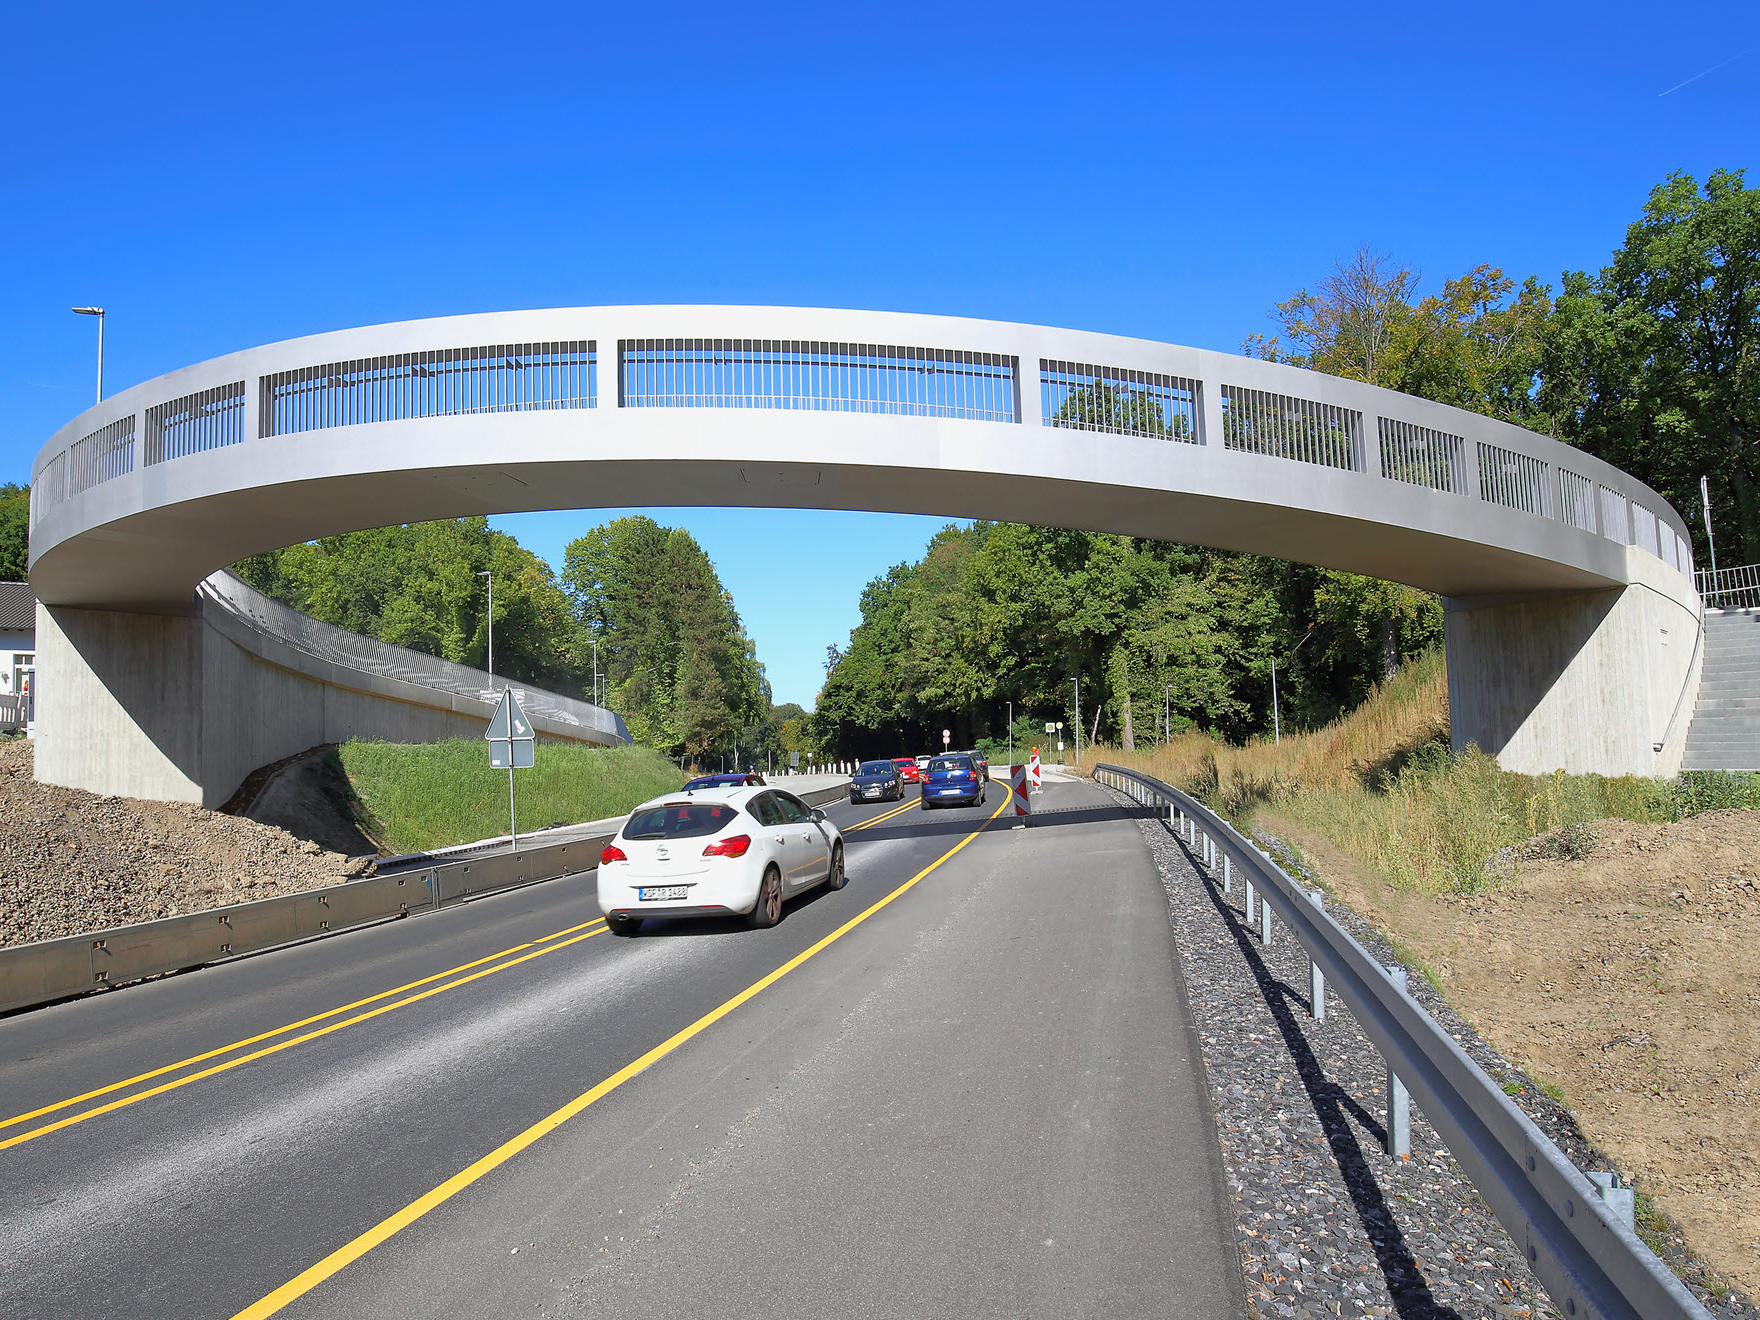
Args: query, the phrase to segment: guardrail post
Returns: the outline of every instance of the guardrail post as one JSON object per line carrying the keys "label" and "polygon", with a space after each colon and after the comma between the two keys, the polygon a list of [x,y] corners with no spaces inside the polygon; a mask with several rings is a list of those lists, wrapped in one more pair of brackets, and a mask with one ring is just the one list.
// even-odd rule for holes
{"label": "guardrail post", "polygon": [[1242,908],[1245,924],[1250,927],[1254,922],[1254,913],[1256,894],[1254,882],[1249,876],[1244,883],[1243,907]]}
{"label": "guardrail post", "polygon": [[1223,870],[1223,890],[1225,897],[1232,894],[1232,870],[1230,857],[1225,853],[1222,860]]}
{"label": "guardrail post", "polygon": [[1601,1171],[1590,1171],[1586,1176],[1595,1187],[1600,1198],[1629,1227],[1635,1227],[1635,1190],[1628,1184],[1623,1184],[1619,1174]]}
{"label": "guardrail post", "polygon": [[[1310,998],[1310,1009],[1312,1019],[1318,1022],[1325,1020],[1326,1012],[1324,973],[1310,952],[1309,964]],[[1324,911],[1323,892],[1317,889],[1307,891],[1308,899],[1318,911]]]}
{"label": "guardrail post", "polygon": [[1260,911],[1260,939],[1263,947],[1269,947],[1272,941],[1272,912],[1269,904],[1261,897],[1259,905]]}
{"label": "guardrail post", "polygon": [[[1387,1152],[1391,1158],[1410,1159],[1410,1099],[1406,1087],[1388,1062],[1386,1069],[1386,1130]],[[1408,973],[1404,967],[1389,967],[1386,972],[1401,996],[1408,994]]]}

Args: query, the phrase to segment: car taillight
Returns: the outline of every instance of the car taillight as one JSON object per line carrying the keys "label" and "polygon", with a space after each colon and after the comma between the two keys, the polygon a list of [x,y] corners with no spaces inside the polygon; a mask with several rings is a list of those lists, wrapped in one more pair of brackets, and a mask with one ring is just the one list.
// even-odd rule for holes
{"label": "car taillight", "polygon": [[741,834],[729,837],[708,845],[703,849],[703,856],[721,856],[735,858],[743,856],[749,849],[751,842],[750,835]]}
{"label": "car taillight", "polygon": [[614,845],[606,845],[602,850],[600,860],[601,865],[614,862],[627,861],[627,856],[621,849]]}

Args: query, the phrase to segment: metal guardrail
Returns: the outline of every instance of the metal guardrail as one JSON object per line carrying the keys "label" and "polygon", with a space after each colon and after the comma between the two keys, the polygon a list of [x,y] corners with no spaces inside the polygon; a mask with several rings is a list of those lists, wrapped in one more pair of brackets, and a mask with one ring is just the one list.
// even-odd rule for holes
{"label": "metal guardrail", "polygon": [[[1710,1320],[1710,1314],[1607,1204],[1595,1187],[1404,989],[1404,977],[1391,974],[1265,854],[1207,807],[1164,782],[1122,767],[1100,764],[1092,770],[1095,780],[1179,818],[1180,832],[1213,870],[1220,856],[1224,884],[1230,886],[1237,867],[1245,880],[1248,925],[1255,886],[1262,899],[1261,939],[1271,939],[1270,910],[1274,911],[1312,960],[1315,1009],[1323,1012],[1325,976],[1426,1117],[1528,1261],[1563,1316],[1575,1320]],[[1389,1085],[1390,1108],[1402,1088]],[[1390,1114],[1390,1138],[1398,1116]]]}
{"label": "metal guardrail", "polygon": [[[602,834],[406,869],[337,885],[110,929],[0,949],[0,1013],[176,971],[187,970],[309,939],[454,905],[497,892],[596,869],[599,852],[616,832]],[[800,794],[813,807],[845,796],[846,783]]]}
{"label": "metal guardrail", "polygon": [[1711,570],[1696,570],[1695,585],[1706,608],[1739,609],[1760,607],[1760,565],[1745,565]]}

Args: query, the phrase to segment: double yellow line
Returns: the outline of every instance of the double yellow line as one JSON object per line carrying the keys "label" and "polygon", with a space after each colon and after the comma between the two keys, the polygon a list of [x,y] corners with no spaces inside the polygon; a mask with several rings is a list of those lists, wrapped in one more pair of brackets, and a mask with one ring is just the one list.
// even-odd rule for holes
{"label": "double yellow line", "polygon": [[[265,1320],[376,1247],[479,1180],[657,1062],[661,1060],[891,904],[967,846],[1011,804],[1006,796],[1000,806],[952,847],[909,879],[822,939],[635,1060],[332,1253],[236,1315],[231,1320]],[[874,824],[909,809],[907,805],[865,824]]]}
{"label": "double yellow line", "polygon": [[[0,1121],[0,1151],[100,1116],[418,1002],[603,933],[603,918],[575,925],[333,1009],[183,1059]],[[6,1130],[158,1079],[170,1078],[158,1084],[15,1133]],[[845,833],[867,828],[888,821],[917,805],[914,800],[874,818],[852,825]],[[175,1078],[169,1076],[214,1060],[222,1061]],[[251,1051],[234,1058],[224,1058],[243,1049]],[[391,1003],[380,1002],[401,995],[406,996]]]}
{"label": "double yellow line", "polygon": [[[602,918],[576,925],[316,1015],[276,1028],[1,1121],[0,1132],[49,1115],[254,1046],[263,1047],[8,1136],[0,1135],[0,1151],[167,1092],[432,997],[603,933],[606,928]],[[277,1037],[309,1027],[315,1028],[276,1042]],[[347,1018],[313,1026],[351,1012]],[[388,1003],[379,1002],[401,995],[406,996]]]}
{"label": "double yellow line", "polygon": [[881,824],[919,805],[919,800],[913,799],[878,816],[855,823],[842,830],[845,835]]}
{"label": "double yellow line", "polygon": [[[558,931],[391,989],[50,1104],[0,1121],[0,1151],[128,1106],[415,1003],[602,933],[606,927],[602,918]],[[212,1061],[224,1061],[10,1135],[6,1130]],[[913,800],[872,819],[852,825],[846,833],[884,823],[917,805]],[[223,1057],[254,1046],[262,1047],[233,1058]],[[407,996],[390,1003],[380,1002],[401,995]],[[327,1021],[352,1013],[340,1021]]]}

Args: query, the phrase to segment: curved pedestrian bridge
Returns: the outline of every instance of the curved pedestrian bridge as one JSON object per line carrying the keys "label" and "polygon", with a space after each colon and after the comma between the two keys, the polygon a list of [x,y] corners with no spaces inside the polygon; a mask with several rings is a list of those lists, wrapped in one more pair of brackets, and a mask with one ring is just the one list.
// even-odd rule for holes
{"label": "curved pedestrian bridge", "polygon": [[[422,519],[553,509],[666,505],[805,507],[973,517],[1084,528],[1262,553],[1407,583],[1451,597],[1449,640],[1456,741],[1476,741],[1516,767],[1653,771],[1673,737],[1671,713],[1696,668],[1696,607],[1685,523],[1653,489],[1585,453],[1505,423],[1406,395],[1273,363],[1134,339],[1010,323],[826,309],[663,306],[540,310],[414,321],[307,337],[215,358],[128,389],[75,418],[44,446],[32,473],[32,584],[51,622],[89,613],[64,647],[50,639],[39,730],[48,750],[71,701],[100,702],[118,665],[183,663],[122,618],[190,615],[198,583],[244,556],[325,535]],[[93,775],[51,749],[43,764],[66,783]]]}

